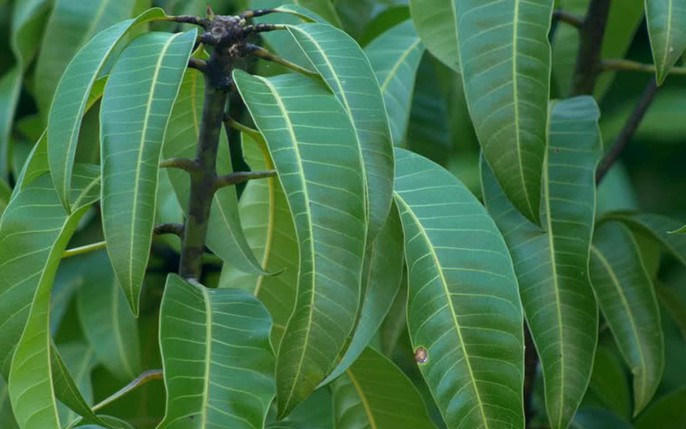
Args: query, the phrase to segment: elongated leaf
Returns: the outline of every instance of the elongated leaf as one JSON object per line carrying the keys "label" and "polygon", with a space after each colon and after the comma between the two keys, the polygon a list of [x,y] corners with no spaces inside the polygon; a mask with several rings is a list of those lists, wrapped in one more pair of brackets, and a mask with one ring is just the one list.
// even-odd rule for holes
{"label": "elongated leaf", "polygon": [[670,288],[666,286],[658,284],[656,287],[656,293],[661,303],[667,310],[670,317],[678,328],[685,342],[686,340],[686,302],[682,299],[680,295]]}
{"label": "elongated leaf", "polygon": [[482,162],[482,181],[486,205],[504,236],[514,260],[527,321],[542,364],[545,388],[545,403],[552,428],[567,427],[587,388],[592,368],[597,336],[598,312],[588,276],[589,252],[594,219],[595,195],[594,171],[600,152],[600,139],[597,125],[599,111],[592,97],[578,97],[564,101],[552,102],[548,155],[546,160],[543,181],[542,214],[543,230],[527,221],[508,201],[487,165]]}
{"label": "elongated leaf", "polygon": [[117,377],[123,381],[132,380],[142,372],[139,339],[136,321],[128,310],[127,301],[115,279],[106,254],[102,252],[97,252],[82,259],[84,275],[84,280],[77,294],[77,302],[78,314],[81,326],[87,340],[95,352],[98,361]]}
{"label": "elongated leaf", "polygon": [[338,379],[333,384],[333,397],[335,412],[335,426],[343,428],[425,428],[436,428],[428,415],[419,392],[405,374],[387,358],[373,349],[367,348],[353,365]]}
{"label": "elongated leaf", "polygon": [[550,64],[550,47],[547,37],[550,25],[553,0],[533,2],[522,0],[504,1],[494,0],[463,0],[458,9],[458,38],[466,98],[474,125],[486,159],[493,170],[501,187],[517,209],[530,220],[538,224],[542,171],[546,147],[547,105],[549,94]]}
{"label": "elongated leaf", "polygon": [[365,210],[361,154],[350,120],[340,103],[315,81],[296,75],[279,76],[271,79],[253,77],[236,70],[234,79],[253,119],[266,140],[293,216],[300,253],[298,287],[296,308],[289,320],[279,350],[277,361],[277,399],[280,417],[287,414],[315,389],[332,369],[337,357],[354,325],[360,298],[360,284],[366,233]]}
{"label": "elongated leaf", "polygon": [[48,117],[48,133],[50,137],[49,150],[49,157],[50,172],[61,199],[65,207],[69,207],[68,198],[75,153],[78,140],[78,135],[83,116],[91,90],[97,78],[111,56],[120,46],[120,41],[137,25],[152,20],[165,18],[165,13],[160,9],[152,9],[141,14],[138,18],[121,22],[98,34],[85,45],[68,65],[55,91],[55,96]]}
{"label": "elongated leaf", "polygon": [[[342,26],[340,19],[332,3],[328,1],[312,0],[287,0],[281,1],[281,5],[275,8],[278,12],[293,14],[309,22],[328,23],[337,27],[341,28]],[[289,1],[293,3],[291,5]]]}
{"label": "elongated leaf", "polygon": [[412,20],[422,41],[426,46],[427,50],[434,56],[457,73],[461,73],[460,64],[460,56],[458,50],[458,0],[410,0],[409,2]]}
{"label": "elongated leaf", "polygon": [[386,224],[366,254],[363,275],[364,298],[362,302],[359,319],[349,346],[334,371],[324,380],[323,384],[333,380],[346,371],[357,359],[363,352],[383,322],[391,307],[400,287],[403,274],[404,257],[403,252],[403,232],[397,208],[393,205]]}
{"label": "elongated leaf", "polygon": [[570,429],[604,429],[608,428],[619,429],[632,429],[633,427],[630,423],[611,412],[605,409],[587,408],[583,408],[578,411],[570,425]]}
{"label": "elongated leaf", "polygon": [[628,228],[617,222],[602,223],[595,232],[591,255],[590,270],[592,284],[601,309],[622,353],[634,376],[634,415],[636,415],[649,403],[657,388],[661,379],[664,362],[664,348],[658,304],[651,278],[644,266],[638,245]]}
{"label": "elongated leaf", "polygon": [[671,68],[681,57],[686,49],[686,6],[681,0],[645,0],[645,7],[646,17],[656,70],[656,77],[658,84],[662,84],[667,76]]}
{"label": "elongated leaf", "polygon": [[635,214],[627,213],[611,213],[605,216],[607,219],[618,220],[624,222],[634,229],[644,232],[648,234],[661,243],[663,247],[671,253],[671,255],[686,266],[686,236],[679,234],[669,233],[681,227],[681,223],[673,219],[663,215],[640,213]]}
{"label": "elongated leaf", "polygon": [[2,214],[7,206],[11,197],[12,191],[8,184],[2,179],[0,179],[0,219]]}
{"label": "elongated leaf", "polygon": [[62,345],[59,352],[53,344],[50,353],[55,392],[61,403],[58,404],[58,413],[63,427],[77,419],[79,415],[70,409],[72,407],[79,410],[81,414],[98,419],[92,412],[89,405],[93,400],[93,390],[91,382],[91,372],[97,363],[93,349],[85,343],[78,342]]}
{"label": "elongated leaf", "polygon": [[270,319],[267,311],[255,298],[245,291],[234,289],[211,290],[199,284],[191,284],[173,274],[168,277],[161,309],[160,338],[164,365],[165,383],[168,393],[166,415],[158,428],[262,428],[270,405],[275,393],[274,370],[274,357],[269,345]]}
{"label": "elongated leaf", "polygon": [[[585,400],[596,397],[602,406],[611,410],[618,415],[628,420],[631,416],[631,396],[629,383],[627,379],[625,367],[616,352],[616,348],[611,348],[600,343],[596,349],[593,371]],[[583,402],[580,409],[583,409]]]}
{"label": "elongated leaf", "polygon": [[108,0],[93,2],[85,2],[78,0],[56,0],[49,20],[44,30],[44,37],[40,52],[38,56],[35,75],[35,95],[40,111],[46,117],[58,83],[69,62],[81,47],[97,33],[111,26],[131,17],[135,0]]}
{"label": "elongated leaf", "polygon": [[523,428],[522,392],[523,380],[523,319],[512,262],[502,237],[491,219],[475,197],[453,176],[439,166],[417,155],[397,149],[396,156],[395,200],[400,212],[405,238],[405,253],[408,270],[409,288],[407,315],[411,342],[418,355],[419,367],[449,428],[502,427]]}
{"label": "elongated leaf", "polygon": [[101,163],[103,167],[102,206],[103,228],[112,265],[134,315],[138,315],[139,295],[148,260],[154,225],[154,213],[157,185],[159,159],[167,125],[197,33],[193,30],[186,33],[147,33],[133,41],[121,55],[110,73],[101,105]]}
{"label": "elongated leaf", "polygon": [[383,98],[378,82],[366,56],[357,43],[345,33],[328,25],[318,24],[305,24],[298,26],[290,26],[289,31],[339,100],[350,116],[362,151],[365,192],[367,203],[368,234],[367,242],[371,243],[382,228],[389,213],[392,197],[393,175],[393,152],[392,139]]}
{"label": "elongated leaf", "polygon": [[17,423],[12,410],[10,401],[8,387],[3,377],[0,377],[0,423],[1,427],[8,429],[18,429]]}
{"label": "elongated leaf", "polygon": [[[23,271],[14,272],[6,277],[15,277],[21,273],[29,282],[17,282],[8,289],[3,288],[3,298],[11,299],[15,316],[6,318],[2,334],[2,338],[16,338],[16,334],[23,328],[23,332],[17,341],[9,371],[9,392],[19,427],[25,428],[59,427],[51,361],[49,320],[50,292],[59,261],[66,246],[80,219],[97,197],[99,185],[99,171],[92,169],[75,172],[74,212],[69,216],[60,202],[49,177],[44,176],[29,185],[10,206],[13,214],[23,214],[21,220],[9,215],[4,218],[1,228],[4,240],[2,248],[9,245],[14,259],[2,258],[4,268],[17,268],[16,263],[39,263]],[[18,286],[33,294],[29,305],[21,305],[26,298],[10,292]],[[16,235],[27,237],[13,239],[11,232],[19,225],[25,233]],[[24,256],[16,257],[17,246],[23,246]],[[6,325],[12,321],[20,326]],[[26,320],[26,326],[17,323]],[[37,242],[37,238],[47,239]],[[46,218],[46,213],[53,216]]]}
{"label": "elongated leaf", "polygon": [[[260,264],[268,271],[275,274],[271,276],[260,276],[242,272],[231,264],[225,264],[219,283],[219,287],[233,287],[245,289],[256,295],[269,311],[273,320],[271,342],[276,352],[294,306],[297,292],[299,254],[298,243],[290,209],[278,178],[274,177],[266,180],[253,180],[248,183],[241,197],[239,207],[243,229],[251,248],[260,259]],[[274,167],[263,139],[242,134],[244,157],[252,170],[266,170]]]}
{"label": "elongated leaf", "polygon": [[397,146],[401,145],[405,135],[409,118],[415,79],[418,67],[424,51],[424,47],[411,21],[406,21],[390,29],[375,39],[364,49],[378,80],[386,108],[391,129],[393,145]]}
{"label": "elongated leaf", "polygon": [[[241,272],[254,273],[265,273],[256,259],[243,233],[239,215],[236,188],[231,186],[218,190],[214,195],[208,225],[207,246],[224,261]],[[203,99],[205,86],[202,74],[196,70],[188,69],[185,73],[170,119],[163,148],[164,158],[194,158],[202,119]],[[187,173],[176,169],[168,169],[168,174],[180,206],[184,211],[188,210],[190,187]],[[218,147],[217,164],[217,173],[223,175],[232,173],[231,162],[226,135],[222,133]]]}
{"label": "elongated leaf", "polygon": [[686,425],[686,407],[683,406],[686,401],[686,389],[682,389],[673,392],[661,398],[652,405],[636,422],[636,429],[673,428],[678,428]]}
{"label": "elongated leaf", "polygon": [[10,165],[10,134],[12,127],[16,105],[20,94],[22,79],[22,71],[19,67],[15,66],[0,78],[0,178],[8,178]]}

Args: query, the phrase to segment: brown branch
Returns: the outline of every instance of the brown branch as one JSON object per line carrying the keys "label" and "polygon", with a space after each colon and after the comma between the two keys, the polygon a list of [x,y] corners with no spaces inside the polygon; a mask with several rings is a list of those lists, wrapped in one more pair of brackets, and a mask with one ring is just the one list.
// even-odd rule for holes
{"label": "brown branch", "polygon": [[224,176],[218,177],[215,182],[215,189],[219,189],[228,186],[230,186],[246,182],[250,180],[273,177],[277,174],[275,170],[267,170],[265,171],[239,172],[232,173]]}
{"label": "brown branch", "polygon": [[619,158],[634,135],[657,93],[658,87],[655,78],[651,78],[642,95],[613,145],[601,162],[596,172],[596,183],[600,184],[607,173]]}
{"label": "brown branch", "polygon": [[283,30],[287,29],[287,25],[277,24],[270,24],[260,23],[258,24],[248,25],[242,28],[246,34],[253,33],[267,32],[279,30]]}
{"label": "brown branch", "polygon": [[249,19],[262,16],[273,13],[278,11],[272,9],[257,9],[253,10],[249,10],[245,11],[239,15],[241,19]]}
{"label": "brown branch", "polygon": [[171,158],[160,161],[160,168],[175,168],[180,169],[186,171],[190,173],[197,172],[200,168],[197,162],[193,160],[185,158]]}
{"label": "brown branch", "polygon": [[[257,130],[241,123],[232,118],[228,114],[224,116],[224,122],[225,126],[229,127],[237,131],[253,135],[261,135],[261,133]],[[227,128],[227,136],[229,131]]]}
{"label": "brown branch", "polygon": [[577,15],[561,9],[558,9],[553,12],[553,19],[557,21],[562,22],[578,29],[582,28],[584,23],[584,19]]}
{"label": "brown branch", "polygon": [[597,79],[601,71],[600,62],[600,58],[611,2],[610,0],[591,0],[587,14],[580,29],[580,45],[576,62],[572,95],[592,95],[596,84]]}
{"label": "brown branch", "polygon": [[205,61],[195,58],[191,57],[188,62],[188,67],[191,68],[204,72],[207,70],[207,64]]}
{"label": "brown branch", "polygon": [[170,21],[180,23],[190,24],[197,25],[207,30],[210,25],[210,20],[205,18],[201,18],[196,16],[184,15],[177,16],[171,16],[167,18]]}
{"label": "brown branch", "polygon": [[155,226],[154,230],[154,234],[159,235],[167,234],[171,234],[176,235],[180,237],[183,237],[184,226],[182,224],[170,223],[166,223]]}

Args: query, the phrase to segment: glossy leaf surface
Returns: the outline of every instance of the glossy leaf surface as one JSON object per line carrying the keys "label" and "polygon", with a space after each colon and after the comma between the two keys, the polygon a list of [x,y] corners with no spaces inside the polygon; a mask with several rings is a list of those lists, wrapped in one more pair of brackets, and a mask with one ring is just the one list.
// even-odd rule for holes
{"label": "glossy leaf surface", "polygon": [[518,277],[521,298],[529,327],[541,361],[545,383],[545,403],[552,428],[567,427],[587,388],[592,369],[597,336],[598,312],[588,276],[589,255],[594,219],[595,197],[595,168],[600,152],[600,139],[597,123],[600,111],[591,97],[578,97],[552,103],[548,154],[544,169],[542,204],[543,230],[531,223],[517,212],[499,187],[490,169],[482,162],[482,181],[486,205],[508,243]]}
{"label": "glossy leaf surface", "polygon": [[198,284],[192,284],[172,274],[168,277],[161,309],[160,336],[166,385],[168,394],[166,416],[157,428],[216,428],[220,427],[243,428],[262,428],[267,411],[275,394],[274,369],[274,357],[269,344],[271,322],[267,311],[255,298],[245,291],[236,289],[210,289]]}
{"label": "glossy leaf surface", "polygon": [[123,52],[114,66],[106,85],[101,107],[101,163],[103,167],[102,204],[103,228],[112,265],[134,315],[138,314],[139,296],[148,259],[152,239],[159,160],[167,124],[196,36],[196,30],[185,33],[148,33],[134,40]]}
{"label": "glossy leaf surface", "polygon": [[655,65],[657,70],[656,77],[658,84],[662,84],[667,76],[671,68],[681,57],[686,49],[686,4],[679,0],[645,0],[645,11]]}
{"label": "glossy leaf surface", "polygon": [[454,176],[426,159],[406,151],[396,150],[395,200],[401,216],[405,239],[405,256],[408,269],[409,289],[407,320],[412,346],[420,356],[420,347],[427,353],[418,365],[449,428],[498,427],[524,428],[522,404],[523,366],[523,319],[512,262],[503,239],[492,220],[478,201]]}
{"label": "glossy leaf surface", "polygon": [[300,252],[298,291],[295,310],[289,320],[280,346],[277,361],[277,382],[279,415],[285,415],[313,391],[333,368],[335,361],[354,325],[360,298],[360,285],[366,233],[365,187],[360,149],[350,119],[339,102],[315,81],[296,75],[285,75],[267,79],[235,71],[234,79],[253,119],[264,136],[292,213]]}

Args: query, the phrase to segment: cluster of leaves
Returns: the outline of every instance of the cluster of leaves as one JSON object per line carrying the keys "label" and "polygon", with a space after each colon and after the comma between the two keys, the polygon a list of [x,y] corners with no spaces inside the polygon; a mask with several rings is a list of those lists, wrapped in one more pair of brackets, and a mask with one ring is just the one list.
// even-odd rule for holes
{"label": "cluster of leaves", "polygon": [[[677,219],[636,212],[628,180],[613,169],[599,188],[596,171],[603,154],[599,106],[619,69],[655,72],[655,84],[669,83],[686,48],[686,10],[680,1],[525,0],[298,0],[211,1],[214,12],[228,14],[249,8],[274,10],[256,22],[280,25],[262,36],[263,44],[286,61],[267,62],[236,59],[226,130],[207,128],[213,89],[201,66],[214,49],[198,43],[200,32],[175,16],[204,14],[206,2],[131,0],[0,0],[0,27],[10,30],[0,65],[0,422],[2,428],[106,427],[380,428],[681,427],[686,423],[686,376],[678,361],[686,350],[686,292],[681,289],[686,261],[686,238]],[[233,178],[234,167],[247,164],[252,171],[276,171],[276,176],[250,181],[245,187],[216,187],[207,219],[192,216],[194,163],[197,141],[218,134],[217,175]],[[175,275],[187,241],[161,234],[191,221],[208,225],[202,278]],[[644,64],[624,59],[633,41],[647,36],[655,62]],[[593,49],[602,62],[579,54]],[[590,15],[605,8],[602,20]]]}

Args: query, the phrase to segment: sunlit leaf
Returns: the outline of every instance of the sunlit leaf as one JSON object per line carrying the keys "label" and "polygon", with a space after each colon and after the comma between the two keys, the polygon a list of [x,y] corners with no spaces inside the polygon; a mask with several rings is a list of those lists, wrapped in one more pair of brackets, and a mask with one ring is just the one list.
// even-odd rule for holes
{"label": "sunlit leaf", "polygon": [[103,228],[112,265],[134,315],[138,315],[139,295],[148,260],[154,225],[154,216],[159,160],[167,124],[197,34],[194,30],[186,33],[147,33],[134,40],[123,52],[114,66],[106,85],[101,107],[101,163],[103,167],[102,206]]}
{"label": "sunlit leaf", "polygon": [[161,308],[160,342],[163,356],[165,380],[168,395],[166,415],[158,428],[217,428],[221,427],[242,428],[262,428],[267,411],[275,394],[274,369],[274,358],[269,343],[271,323],[268,313],[260,303],[246,291],[235,289],[209,289],[199,284],[191,284],[172,274],[168,278]]}
{"label": "sunlit leaf", "polygon": [[282,339],[277,360],[277,399],[280,417],[287,414],[315,389],[333,368],[335,361],[354,325],[360,298],[360,285],[366,233],[364,181],[361,152],[349,117],[339,102],[315,81],[296,75],[285,75],[267,79],[235,71],[234,79],[252,117],[265,139],[293,215],[300,253],[298,288],[296,306]]}
{"label": "sunlit leaf", "polygon": [[395,200],[400,212],[405,238],[405,253],[408,270],[409,290],[407,314],[410,337],[420,369],[448,426],[452,428],[501,427],[524,428],[524,420],[522,407],[523,365],[523,319],[512,262],[504,242],[493,221],[478,201],[456,178],[436,164],[410,152],[396,150]]}
{"label": "sunlit leaf", "polygon": [[550,66],[550,47],[547,36],[550,25],[553,0],[533,2],[522,0],[504,1],[463,0],[457,10],[458,28],[458,39],[465,92],[468,106],[486,160],[493,170],[502,189],[517,209],[530,220],[538,223],[542,172],[546,148],[547,105],[549,94]]}
{"label": "sunlit leaf", "polygon": [[490,169],[482,162],[482,182],[486,205],[507,242],[514,262],[527,321],[541,361],[545,385],[546,407],[551,425],[555,429],[567,427],[587,388],[592,369],[597,336],[598,311],[588,277],[589,254],[594,221],[595,197],[595,168],[600,152],[600,138],[597,125],[599,111],[592,97],[579,97],[552,103],[548,154],[546,159],[542,187],[542,229],[531,223],[517,212],[499,187]]}
{"label": "sunlit leaf", "polygon": [[686,5],[681,0],[645,0],[645,12],[656,70],[656,77],[658,84],[662,84],[667,76],[671,68],[681,57],[686,49]]}

